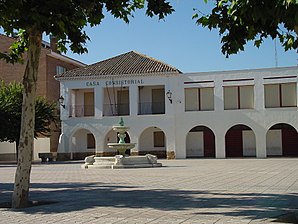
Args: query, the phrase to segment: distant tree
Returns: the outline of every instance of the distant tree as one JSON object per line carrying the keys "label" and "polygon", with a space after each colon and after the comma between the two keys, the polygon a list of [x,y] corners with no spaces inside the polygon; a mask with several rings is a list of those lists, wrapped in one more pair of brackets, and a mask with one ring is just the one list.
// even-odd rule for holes
{"label": "distant tree", "polygon": [[[194,14],[193,18],[196,20],[197,24],[210,29],[218,29],[221,36],[222,49],[222,53],[228,56],[244,50],[244,47],[248,41],[254,41],[254,45],[258,47],[261,45],[265,38],[270,37],[274,39],[278,38],[283,47],[286,51],[290,49],[297,49],[298,45],[298,0],[218,0],[216,1],[211,1],[215,3],[210,15],[203,15],[201,12]],[[203,1],[208,2],[208,0]]]}
{"label": "distant tree", "polygon": [[[18,83],[14,83],[6,84],[2,81],[0,84],[0,142],[7,141],[12,143],[15,142],[16,144],[16,153],[18,158],[18,148],[20,135],[21,123],[22,108],[23,92],[23,88],[22,84]],[[50,126],[52,123],[56,123],[57,119],[55,113],[56,115],[56,104],[48,102],[44,97],[36,97],[35,108],[36,113],[35,120],[34,137],[43,136],[49,137],[51,131]]]}
{"label": "distant tree", "polygon": [[43,33],[53,35],[59,40],[58,43],[59,48],[62,52],[66,52],[66,45],[69,45],[70,50],[77,53],[83,53],[87,51],[84,45],[89,38],[83,29],[89,24],[91,26],[99,25],[104,17],[104,13],[109,13],[115,17],[129,23],[129,18],[135,10],[144,8],[146,2],[146,14],[151,17],[156,15],[161,19],[174,11],[171,5],[165,0],[115,0],[111,1],[101,0],[53,0],[49,1],[35,0],[26,1],[20,0],[8,0],[4,1],[0,1],[0,26],[6,34],[11,35],[18,30],[19,38],[11,47],[11,51],[7,53],[1,52],[0,57],[11,63],[21,60],[23,52],[28,48],[27,57],[27,63],[23,80],[24,89],[23,100],[21,129],[19,145],[19,155],[17,168],[15,176],[14,192],[12,198],[12,208],[28,207],[28,198],[31,168],[31,163],[33,144],[35,107],[36,85],[40,52]]}

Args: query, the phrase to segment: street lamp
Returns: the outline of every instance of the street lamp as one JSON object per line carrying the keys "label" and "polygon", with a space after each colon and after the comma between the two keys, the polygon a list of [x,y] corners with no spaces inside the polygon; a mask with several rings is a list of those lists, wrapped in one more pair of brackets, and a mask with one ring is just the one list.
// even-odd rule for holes
{"label": "street lamp", "polygon": [[171,104],[172,104],[172,93],[169,89],[166,94],[167,97]]}
{"label": "street lamp", "polygon": [[62,103],[64,103],[64,99],[63,96],[60,96],[58,99],[59,104],[65,109],[65,105]]}

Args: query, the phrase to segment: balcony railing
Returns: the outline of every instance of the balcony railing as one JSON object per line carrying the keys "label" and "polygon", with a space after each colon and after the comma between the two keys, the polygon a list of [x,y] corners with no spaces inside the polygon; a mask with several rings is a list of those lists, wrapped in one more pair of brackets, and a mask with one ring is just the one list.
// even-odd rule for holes
{"label": "balcony railing", "polygon": [[138,113],[139,115],[154,114],[165,114],[165,102],[163,101],[161,102],[145,102],[139,103],[139,109]]}
{"label": "balcony railing", "polygon": [[129,104],[128,103],[122,104],[104,104],[103,107],[103,116],[125,116],[130,114],[129,108]]}
{"label": "balcony railing", "polygon": [[94,105],[71,105],[70,108],[70,115],[68,116],[73,117],[85,117],[94,116]]}

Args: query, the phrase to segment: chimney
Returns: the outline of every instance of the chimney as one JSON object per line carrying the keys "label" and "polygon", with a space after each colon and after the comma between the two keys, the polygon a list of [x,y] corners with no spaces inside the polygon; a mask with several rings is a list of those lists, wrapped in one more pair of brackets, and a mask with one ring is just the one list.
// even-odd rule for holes
{"label": "chimney", "polygon": [[50,47],[53,52],[60,53],[57,48],[57,37],[52,35],[50,35]]}

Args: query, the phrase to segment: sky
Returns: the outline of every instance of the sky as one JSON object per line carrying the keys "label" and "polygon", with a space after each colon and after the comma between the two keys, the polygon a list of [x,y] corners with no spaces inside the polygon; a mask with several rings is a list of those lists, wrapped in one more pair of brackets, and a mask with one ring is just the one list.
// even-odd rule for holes
{"label": "sky", "polygon": [[276,43],[270,39],[266,40],[259,49],[255,47],[250,43],[245,46],[245,51],[231,56],[227,58],[221,52],[220,37],[217,30],[210,31],[209,29],[198,26],[192,18],[194,12],[192,8],[196,8],[207,15],[211,7],[206,5],[203,0],[170,0],[175,10],[173,14],[168,16],[163,20],[159,21],[157,17],[151,18],[145,16],[145,11],[141,10],[135,13],[129,24],[126,23],[107,14],[105,18],[99,26],[85,29],[91,40],[87,42],[88,53],[82,55],[72,54],[69,50],[66,55],[87,64],[98,62],[133,50],[164,62],[175,67],[185,73],[192,72],[234,70],[243,69],[261,68],[276,67],[276,60],[275,53],[277,56],[277,63],[278,67],[291,66],[297,66],[298,53],[293,50],[285,52],[278,41]]}

